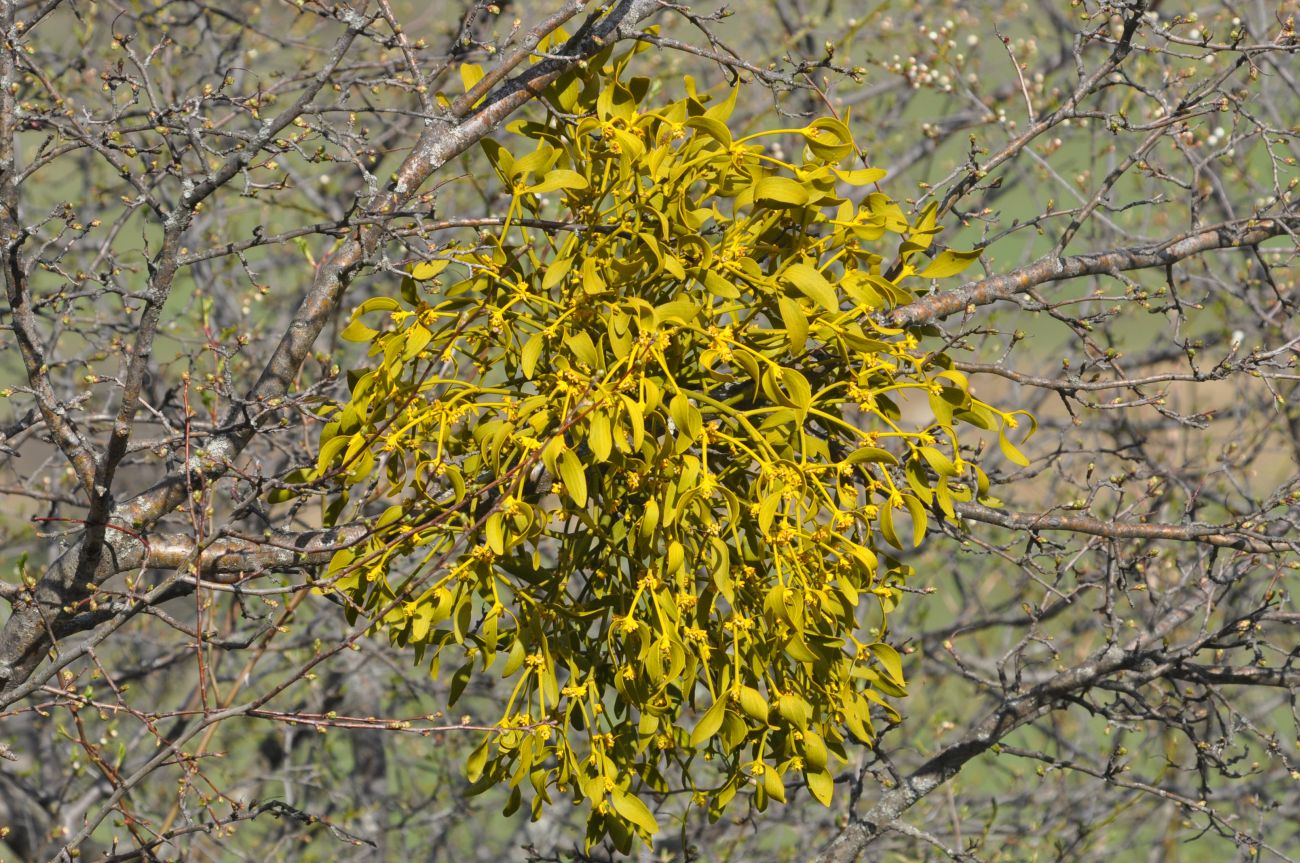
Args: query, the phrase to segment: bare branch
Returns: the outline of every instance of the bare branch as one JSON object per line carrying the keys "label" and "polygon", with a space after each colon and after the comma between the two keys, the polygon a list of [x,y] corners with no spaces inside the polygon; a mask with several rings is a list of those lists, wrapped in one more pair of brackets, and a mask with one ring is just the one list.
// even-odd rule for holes
{"label": "bare branch", "polygon": [[891,326],[902,327],[928,323],[968,309],[1009,299],[1040,285],[1088,276],[1113,275],[1121,272],[1157,267],[1166,267],[1213,250],[1255,246],[1274,237],[1291,234],[1300,228],[1300,217],[1283,219],[1241,220],[1189,233],[1152,246],[1128,248],[1068,257],[1045,257],[1010,272],[968,283],[958,288],[933,293],[913,303],[898,308],[884,315]]}

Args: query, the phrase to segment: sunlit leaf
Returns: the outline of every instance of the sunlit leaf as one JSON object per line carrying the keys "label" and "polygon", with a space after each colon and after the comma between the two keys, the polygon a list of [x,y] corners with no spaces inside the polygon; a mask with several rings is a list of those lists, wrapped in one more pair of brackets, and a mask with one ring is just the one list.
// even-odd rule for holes
{"label": "sunlit leaf", "polygon": [[783,274],[784,279],[828,311],[835,312],[839,311],[839,302],[835,289],[816,267],[801,262],[790,266]]}
{"label": "sunlit leaf", "polygon": [[963,271],[982,254],[983,249],[976,249],[969,252],[961,252],[950,250],[946,250],[937,255],[918,275],[923,278],[944,278],[955,275]]}
{"label": "sunlit leaf", "polygon": [[771,207],[785,207],[802,206],[808,203],[810,195],[807,189],[801,184],[795,180],[777,175],[762,178],[755,187],[754,198],[756,202]]}

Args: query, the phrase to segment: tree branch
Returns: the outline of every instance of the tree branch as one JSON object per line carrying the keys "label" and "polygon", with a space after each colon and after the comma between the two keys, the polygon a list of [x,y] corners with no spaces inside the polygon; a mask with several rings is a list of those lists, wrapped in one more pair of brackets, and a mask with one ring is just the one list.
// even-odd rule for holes
{"label": "tree branch", "polygon": [[355,545],[369,533],[369,525],[351,524],[330,529],[306,531],[299,533],[275,531],[265,538],[237,537],[221,537],[197,550],[192,536],[184,534],[169,534],[150,538],[145,558],[147,566],[162,569],[178,569],[192,565],[203,576],[255,572],[296,567],[321,565],[328,562],[335,551]]}
{"label": "tree branch", "polygon": [[1067,257],[1046,256],[1030,264],[1007,273],[971,282],[951,290],[937,292],[889,312],[884,317],[889,326],[902,327],[924,324],[970,308],[1005,300],[1039,285],[1087,276],[1115,274],[1119,272],[1167,266],[1212,250],[1254,246],[1266,240],[1300,229],[1300,216],[1280,219],[1241,220],[1186,234],[1153,246],[1123,248],[1110,251]]}
{"label": "tree branch", "polygon": [[962,517],[1011,529],[1030,531],[1049,530],[1075,532],[1116,539],[1140,539],[1184,541],[1197,542],[1261,554],[1297,550],[1297,543],[1292,541],[1268,539],[1226,526],[1153,524],[1104,521],[1080,515],[1033,514],[1017,513],[994,509],[973,503],[954,502],[954,510]]}

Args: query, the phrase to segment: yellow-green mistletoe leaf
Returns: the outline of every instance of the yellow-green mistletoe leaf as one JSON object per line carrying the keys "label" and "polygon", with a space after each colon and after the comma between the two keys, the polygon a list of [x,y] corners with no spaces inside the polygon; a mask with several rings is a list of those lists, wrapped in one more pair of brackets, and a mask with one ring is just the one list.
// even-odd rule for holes
{"label": "yellow-green mistletoe leaf", "polygon": [[776,175],[765,177],[758,182],[755,188],[754,197],[755,201],[768,207],[791,207],[802,206],[808,203],[810,196],[808,189],[796,180]]}
{"label": "yellow-green mistletoe leaf", "polygon": [[946,250],[937,255],[918,275],[923,278],[944,278],[958,274],[965,270],[971,263],[979,258],[984,249],[976,249],[968,252],[962,252],[951,250]]}
{"label": "yellow-green mistletoe leaf", "polygon": [[835,288],[816,267],[800,262],[789,267],[783,274],[784,279],[823,308],[831,312],[838,312],[839,304]]}
{"label": "yellow-green mistletoe leaf", "polygon": [[564,490],[578,507],[586,506],[588,490],[583,465],[574,451],[566,448],[559,456],[557,463],[559,476],[564,485]]}
{"label": "yellow-green mistletoe leaf", "polygon": [[444,259],[418,263],[413,266],[410,271],[411,277],[417,281],[426,281],[432,279],[446,269],[450,262]]}

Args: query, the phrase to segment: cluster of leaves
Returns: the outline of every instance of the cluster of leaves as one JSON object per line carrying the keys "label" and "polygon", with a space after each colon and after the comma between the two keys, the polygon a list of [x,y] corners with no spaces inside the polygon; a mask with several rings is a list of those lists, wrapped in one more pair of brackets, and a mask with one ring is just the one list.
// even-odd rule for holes
{"label": "cluster of leaves", "polygon": [[[327,519],[358,518],[376,486],[398,502],[376,518],[369,540],[334,557],[328,582],[397,643],[438,665],[454,654],[453,701],[476,674],[498,673],[515,683],[498,725],[468,761],[475,790],[507,784],[512,812],[530,787],[533,813],[557,796],[590,804],[589,842],[608,836],[623,849],[658,827],[644,796],[685,784],[715,816],[742,790],[761,808],[801,784],[823,803],[832,797],[832,764],[852,738],[869,743],[906,689],[899,655],[886,641],[886,621],[909,570],[884,550],[921,542],[929,513],[953,515],[953,500],[987,499],[987,476],[962,456],[957,430],[963,423],[996,434],[1013,459],[1020,455],[1004,434],[1018,419],[977,400],[945,354],[923,351],[916,335],[882,326],[877,313],[915,298],[905,281],[954,275],[978,252],[926,255],[938,230],[932,208],[911,224],[896,202],[872,188],[884,171],[841,165],[860,158],[844,122],[824,117],[802,127],[735,137],[727,124],[735,97],[711,106],[687,78],[685,99],[643,109],[652,81],[622,75],[626,60],[606,56],[557,80],[546,92],[549,119],[514,123],[512,145],[489,141],[486,152],[511,197],[505,224],[480,244],[413,267],[399,297],[374,297],[358,307],[344,338],[370,344],[371,366],[351,374],[351,397],[324,426],[315,476],[339,482]],[[775,139],[800,142],[798,161],[781,158]],[[876,250],[889,236],[892,265]]]}

